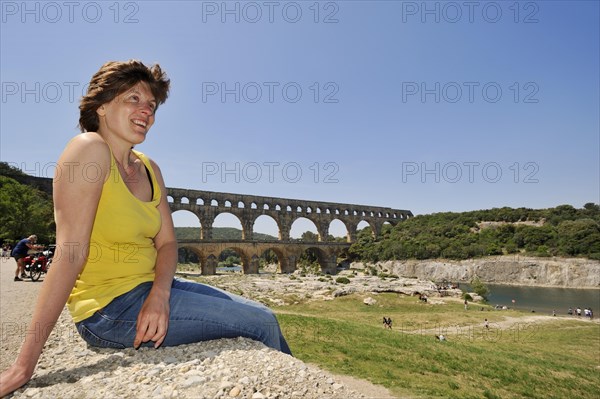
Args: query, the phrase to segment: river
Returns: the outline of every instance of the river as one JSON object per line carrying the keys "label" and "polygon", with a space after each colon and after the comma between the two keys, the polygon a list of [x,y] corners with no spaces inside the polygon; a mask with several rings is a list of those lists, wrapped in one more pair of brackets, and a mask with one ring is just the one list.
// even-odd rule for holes
{"label": "river", "polygon": [[[507,307],[529,311],[533,310],[537,313],[544,313],[551,314],[554,309],[558,315],[566,315],[569,307],[574,309],[580,307],[582,310],[587,307],[591,307],[596,316],[600,316],[600,289],[582,289],[518,286],[486,284],[490,291],[488,296],[488,300],[491,305],[506,305]],[[471,288],[466,284],[461,284],[461,289],[467,290]]]}

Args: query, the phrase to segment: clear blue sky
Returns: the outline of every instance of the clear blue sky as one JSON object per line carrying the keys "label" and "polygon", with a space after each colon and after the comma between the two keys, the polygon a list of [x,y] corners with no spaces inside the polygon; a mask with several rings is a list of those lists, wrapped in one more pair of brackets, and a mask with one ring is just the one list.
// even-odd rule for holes
{"label": "clear blue sky", "polygon": [[[255,2],[149,1],[44,2],[1,1],[1,84],[0,159],[21,167],[31,174],[47,177],[67,141],[77,133],[78,100],[87,81],[105,61],[136,58],[148,63],[159,62],[173,81],[170,99],[158,110],[157,121],[145,143],[138,147],[159,163],[168,186],[230,192],[382,206],[412,210],[414,214],[482,209],[502,206],[540,208],[569,204],[579,208],[586,202],[600,202],[599,1],[526,1],[466,2],[338,1]],[[175,214],[178,225],[191,224],[189,217]]]}

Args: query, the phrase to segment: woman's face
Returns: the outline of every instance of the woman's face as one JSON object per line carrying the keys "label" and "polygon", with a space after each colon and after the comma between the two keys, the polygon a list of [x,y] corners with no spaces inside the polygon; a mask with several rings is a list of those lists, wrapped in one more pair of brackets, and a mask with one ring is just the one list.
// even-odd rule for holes
{"label": "woman's face", "polygon": [[156,101],[146,82],[141,82],[116,97],[111,101],[99,107],[97,112],[100,119],[100,127],[99,132],[102,134],[114,135],[132,145],[138,144],[144,141],[147,133],[154,122],[156,105]]}

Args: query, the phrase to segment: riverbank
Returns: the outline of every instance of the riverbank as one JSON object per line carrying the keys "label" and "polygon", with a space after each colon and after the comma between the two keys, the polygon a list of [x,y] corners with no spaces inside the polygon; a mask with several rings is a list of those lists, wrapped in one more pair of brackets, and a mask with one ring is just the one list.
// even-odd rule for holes
{"label": "riverbank", "polygon": [[375,268],[378,272],[388,273],[406,277],[410,277],[438,282],[446,281],[453,282],[470,282],[476,275],[483,283],[543,287],[572,288],[600,288],[600,261],[580,258],[542,258],[517,255],[504,255],[458,261],[441,259],[429,260],[415,260],[389,261],[373,263],[354,262],[350,265],[350,269],[361,270],[371,267]]}

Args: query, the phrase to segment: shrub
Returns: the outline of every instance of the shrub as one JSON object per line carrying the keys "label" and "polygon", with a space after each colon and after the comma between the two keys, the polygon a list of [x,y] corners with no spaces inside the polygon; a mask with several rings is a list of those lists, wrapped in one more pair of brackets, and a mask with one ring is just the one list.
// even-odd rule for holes
{"label": "shrub", "polygon": [[478,295],[484,298],[484,300],[487,300],[487,296],[489,293],[489,289],[483,282],[482,283],[478,277],[474,277],[471,281],[470,284],[474,292]]}
{"label": "shrub", "polygon": [[342,277],[344,276],[336,278],[336,282],[342,284],[346,284],[350,283],[350,280],[346,277]]}

